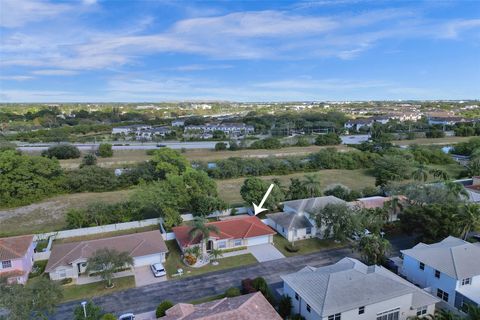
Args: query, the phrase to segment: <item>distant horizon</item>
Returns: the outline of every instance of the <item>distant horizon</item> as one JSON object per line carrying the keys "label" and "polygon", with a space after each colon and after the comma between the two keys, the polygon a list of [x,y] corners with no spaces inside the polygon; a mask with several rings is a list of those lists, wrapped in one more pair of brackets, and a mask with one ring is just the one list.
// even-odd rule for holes
{"label": "distant horizon", "polygon": [[105,103],[109,102],[130,103],[145,101],[202,101],[213,100],[242,102],[257,101],[385,101],[408,100],[451,100],[480,99],[480,1],[429,1],[287,0],[279,2],[269,1],[152,1],[76,0],[67,1],[45,0],[2,0],[2,14],[0,18],[0,101],[24,103]]}

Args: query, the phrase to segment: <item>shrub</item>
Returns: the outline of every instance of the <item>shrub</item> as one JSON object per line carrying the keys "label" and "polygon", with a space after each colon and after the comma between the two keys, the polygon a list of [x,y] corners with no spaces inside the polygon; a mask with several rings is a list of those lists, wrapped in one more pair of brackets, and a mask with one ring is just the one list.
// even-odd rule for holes
{"label": "shrub", "polygon": [[99,145],[98,151],[98,155],[101,157],[112,157],[113,155],[112,145],[111,144],[103,143]]}
{"label": "shrub", "polygon": [[73,279],[71,278],[65,278],[61,280],[60,279],[60,284],[62,285],[66,285],[72,283]]}
{"label": "shrub", "polygon": [[83,158],[80,166],[81,168],[85,166],[91,166],[96,165],[97,161],[97,159],[95,155],[93,154],[86,154]]}
{"label": "shrub", "polygon": [[229,150],[231,151],[235,151],[240,149],[240,147],[237,142],[233,141],[230,141],[229,146]]}
{"label": "shrub", "polygon": [[291,297],[287,296],[288,295],[283,295],[279,301],[278,312],[283,319],[284,319],[290,316],[291,315],[292,303]]}
{"label": "shrub", "polygon": [[257,291],[254,287],[253,284],[253,280],[249,278],[245,279],[244,278],[241,282],[241,290],[242,294],[246,294],[253,293]]}
{"label": "shrub", "polygon": [[159,318],[165,316],[165,312],[172,307],[173,307],[173,303],[171,301],[167,300],[166,300],[164,301],[163,301],[157,306],[156,311],[156,317]]}
{"label": "shrub", "polygon": [[215,144],[215,150],[218,151],[222,151],[227,149],[227,144],[223,142],[219,142]]}
{"label": "shrub", "polygon": [[318,135],[315,141],[315,144],[318,145],[322,146],[327,145],[337,145],[341,143],[341,139],[338,134],[334,133],[329,133],[322,135]]}
{"label": "shrub", "polygon": [[110,313],[106,313],[108,314],[104,314],[101,318],[101,320],[117,320],[117,318],[115,317],[116,316]]}
{"label": "shrub", "polygon": [[286,245],[285,248],[288,252],[294,253],[299,251],[299,248],[289,243],[289,244]]}
{"label": "shrub", "polygon": [[185,254],[185,261],[189,266],[194,265],[197,261],[197,257],[195,257],[195,256],[191,254],[187,254],[186,256]]}
{"label": "shrub", "polygon": [[52,158],[54,157],[58,159],[70,159],[79,158],[80,156],[80,152],[78,148],[72,145],[68,144],[60,144],[58,145],[52,146],[46,150],[42,152],[42,156],[49,157],[47,158]]}
{"label": "shrub", "polygon": [[274,138],[267,138],[265,139],[256,141],[249,147],[252,149],[278,149],[282,147],[282,145],[280,141],[278,139]]}
{"label": "shrub", "polygon": [[83,192],[87,191],[94,192],[110,191],[115,189],[117,186],[117,179],[114,174],[112,170],[95,166],[85,166],[80,169],[68,172],[67,179],[67,188],[72,192]]}
{"label": "shrub", "polygon": [[225,295],[227,297],[233,297],[240,296],[241,294],[240,289],[236,287],[231,287],[226,290]]}

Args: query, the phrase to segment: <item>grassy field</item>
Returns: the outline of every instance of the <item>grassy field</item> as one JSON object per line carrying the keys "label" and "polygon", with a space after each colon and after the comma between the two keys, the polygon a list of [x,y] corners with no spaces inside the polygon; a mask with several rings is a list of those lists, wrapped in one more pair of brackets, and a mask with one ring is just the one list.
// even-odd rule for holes
{"label": "grassy field", "polygon": [[167,272],[168,277],[172,279],[172,275],[176,274],[179,268],[183,269],[184,273],[183,277],[198,275],[210,272],[233,268],[243,266],[254,264],[258,262],[253,255],[249,253],[231,257],[218,259],[219,264],[215,266],[211,264],[205,266],[200,268],[191,268],[186,266],[181,260],[181,252],[175,240],[166,241],[169,252],[165,264],[165,268]]}
{"label": "grassy field", "polygon": [[412,140],[402,140],[392,141],[393,144],[398,145],[410,145],[414,144],[423,145],[446,145],[458,143],[467,141],[473,137],[459,137],[453,136],[455,137],[433,138],[423,138]]}
{"label": "grassy field", "polygon": [[[310,174],[318,174],[320,177],[321,184],[323,188],[327,188],[330,185],[340,183],[354,190],[360,190],[368,186],[374,186],[375,182],[375,178],[368,173],[368,170],[321,170],[317,172],[307,173]],[[235,178],[237,179],[217,180],[217,187],[220,197],[229,204],[239,204],[243,202],[240,193],[240,189],[245,178]],[[302,178],[306,173],[296,173],[294,174],[279,176],[262,176],[258,178],[266,180],[270,180],[277,177],[284,185],[288,186],[291,178]]]}
{"label": "grassy field", "polygon": [[[114,157],[106,158],[97,157],[97,165],[108,168],[118,168],[149,160],[152,157],[147,155],[145,150],[115,150],[113,156]],[[66,169],[74,169],[78,168],[82,160],[83,154],[81,158],[75,159],[59,160],[62,167]]]}
{"label": "grassy field", "polygon": [[23,234],[49,232],[64,229],[65,225],[65,213],[72,208],[82,208],[94,202],[112,203],[119,202],[128,198],[133,191],[132,189],[109,192],[97,193],[84,193],[61,195],[36,203],[26,206],[9,209],[0,209],[0,236],[7,236]]}
{"label": "grassy field", "polygon": [[295,245],[299,250],[296,252],[290,252],[285,249],[285,246],[289,244],[288,240],[281,236],[277,234],[274,237],[274,244],[277,249],[282,252],[285,256],[290,257],[288,256],[303,255],[320,251],[326,249],[336,248],[346,246],[342,243],[337,243],[332,240],[323,240],[316,238],[295,241]]}
{"label": "grassy field", "polygon": [[77,300],[82,299],[87,300],[87,299],[95,297],[113,293],[113,292],[120,291],[135,287],[135,281],[134,276],[129,276],[125,277],[119,278],[113,280],[115,287],[109,289],[105,288],[105,282],[102,281],[83,285],[67,285],[63,287],[63,296],[62,302]]}

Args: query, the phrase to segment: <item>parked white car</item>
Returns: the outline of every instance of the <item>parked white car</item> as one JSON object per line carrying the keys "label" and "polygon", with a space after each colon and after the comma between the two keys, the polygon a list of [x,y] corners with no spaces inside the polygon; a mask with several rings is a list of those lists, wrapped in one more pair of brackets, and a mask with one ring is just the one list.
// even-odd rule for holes
{"label": "parked white car", "polygon": [[152,265],[151,264],[151,269],[155,277],[159,277],[167,275],[163,265],[160,263],[156,263]]}
{"label": "parked white car", "polygon": [[126,313],[128,314],[124,314],[119,317],[118,320],[135,320],[135,315],[132,313]]}

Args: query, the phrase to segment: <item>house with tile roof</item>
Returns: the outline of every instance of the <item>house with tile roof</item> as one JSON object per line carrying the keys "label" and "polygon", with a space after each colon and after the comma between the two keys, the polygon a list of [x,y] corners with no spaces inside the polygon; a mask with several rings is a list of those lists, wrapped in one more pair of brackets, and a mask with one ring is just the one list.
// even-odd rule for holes
{"label": "house with tile roof", "polygon": [[403,257],[403,261],[399,272],[406,277],[409,281],[423,288],[427,288],[431,292],[448,304],[463,311],[467,304],[480,305],[480,243],[470,243],[461,239],[450,236],[439,242],[432,244],[428,244],[420,243],[410,249],[401,251]]}
{"label": "house with tile roof", "polygon": [[[349,205],[355,207],[363,209],[380,209],[387,208],[389,213],[388,220],[390,222],[398,220],[398,215],[401,211],[402,207],[406,204],[407,198],[401,194],[397,196],[390,196],[386,197],[382,196],[375,196],[359,198],[355,201],[349,202]],[[389,202],[396,198],[397,199],[397,203],[396,207],[392,207]]]}
{"label": "house with tile roof", "polygon": [[302,199],[286,201],[282,203],[283,207],[283,212],[279,212],[271,214],[267,214],[267,223],[286,239],[290,241],[306,239],[318,236],[322,237],[321,229],[316,226],[315,220],[312,215],[319,210],[330,204],[346,204],[345,201],[334,196],[324,196],[312,198]]}
{"label": "house with tile roof", "polygon": [[181,303],[175,305],[166,311],[166,315],[158,319],[167,320],[218,320],[222,319],[235,320],[281,320],[281,318],[272,306],[260,292],[249,294],[231,298],[225,298],[195,305],[191,304]]}
{"label": "house with tile roof", "polygon": [[49,275],[51,280],[59,280],[67,278],[77,279],[81,276],[89,276],[86,272],[88,258],[92,257],[97,250],[104,249],[115,250],[121,252],[127,252],[133,259],[134,263],[134,267],[148,266],[152,264],[165,262],[166,256],[168,250],[160,231],[151,231],[99,239],[59,244],[54,244],[51,250],[51,254],[45,270]]}
{"label": "house with tile roof", "polygon": [[219,233],[211,232],[209,239],[203,242],[200,235],[194,238],[190,237],[191,226],[185,225],[172,228],[178,244],[182,251],[192,246],[206,245],[206,251],[217,249],[223,250],[233,248],[273,243],[273,235],[277,233],[255,216],[242,215],[225,218],[221,221],[211,222],[207,224],[217,226]]}
{"label": "house with tile roof", "polygon": [[412,316],[422,316],[434,313],[436,303],[440,300],[388,270],[380,266],[368,266],[353,258],[344,258],[334,264],[318,268],[308,266],[295,273],[281,276],[284,284],[283,293],[290,297],[293,305],[293,314],[298,313],[307,320],[405,320]]}
{"label": "house with tile roof", "polygon": [[24,236],[20,236],[4,238],[0,238],[0,278],[7,278],[7,282],[25,284],[28,279],[28,274],[31,272],[33,264],[34,244],[32,235],[28,235]]}

